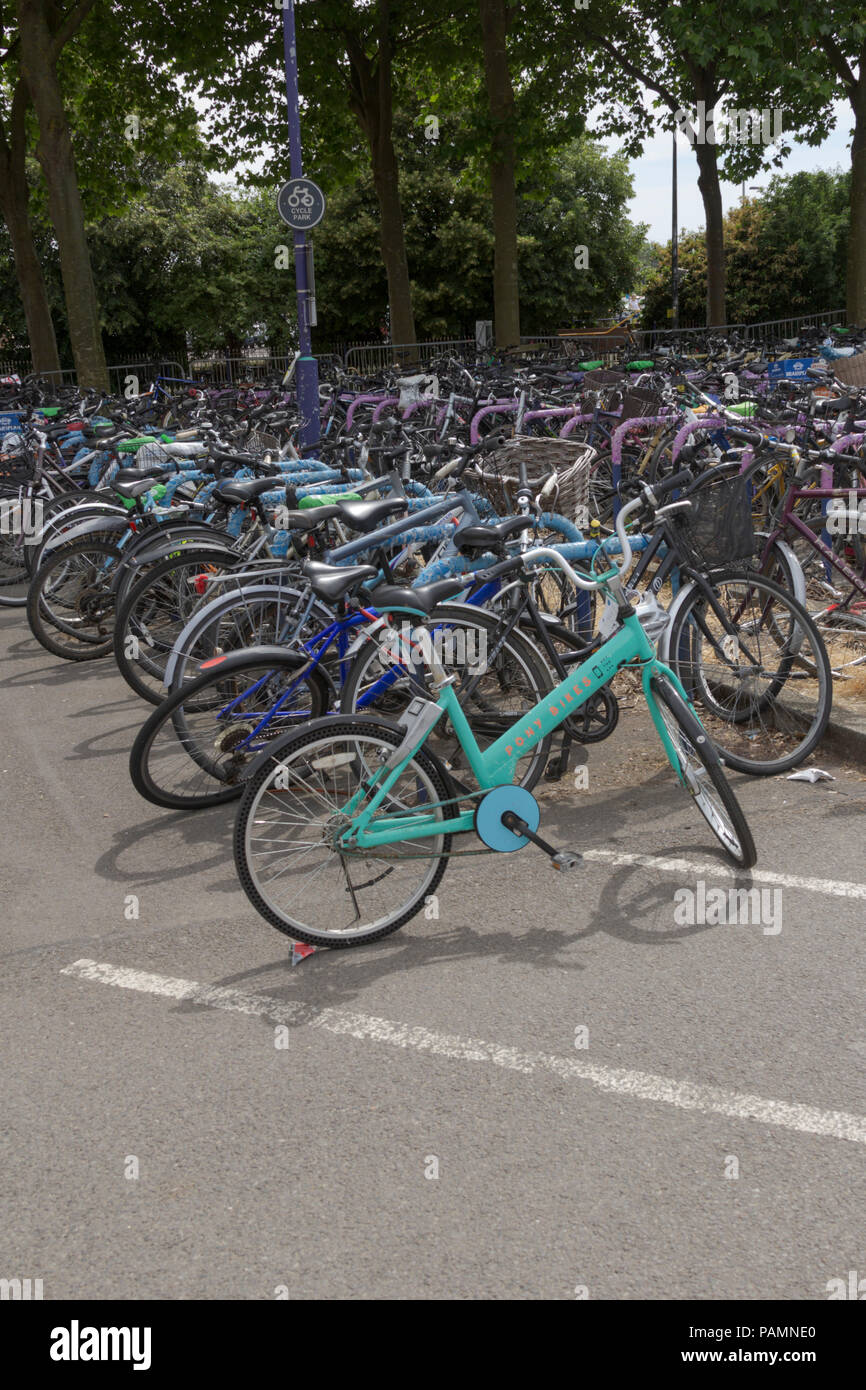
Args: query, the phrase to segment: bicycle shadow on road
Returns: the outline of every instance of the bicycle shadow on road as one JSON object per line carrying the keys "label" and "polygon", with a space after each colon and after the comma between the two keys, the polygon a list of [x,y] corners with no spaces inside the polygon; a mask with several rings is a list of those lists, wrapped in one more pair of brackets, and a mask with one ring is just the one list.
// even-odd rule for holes
{"label": "bicycle shadow on road", "polygon": [[[21,671],[0,681],[0,688],[14,689],[36,685],[51,688],[80,683],[84,680],[103,679],[117,675],[116,664],[107,658],[79,661],[65,661],[61,658],[53,657],[50,665],[37,667],[30,671]],[[7,657],[16,656],[20,658],[41,655],[43,650],[37,644],[21,642],[7,648]]]}
{"label": "bicycle shadow on road", "polygon": [[[222,868],[231,860],[234,804],[197,812],[161,812],[136,826],[117,830],[113,833],[113,843],[97,860],[93,867],[96,874],[113,882],[128,883],[133,887],[179,880],[213,869]],[[137,851],[141,853],[137,863],[127,866],[121,862],[126,855],[134,858]],[[172,858],[180,850],[182,862],[173,863]],[[241,892],[236,880],[232,886],[235,892]]]}

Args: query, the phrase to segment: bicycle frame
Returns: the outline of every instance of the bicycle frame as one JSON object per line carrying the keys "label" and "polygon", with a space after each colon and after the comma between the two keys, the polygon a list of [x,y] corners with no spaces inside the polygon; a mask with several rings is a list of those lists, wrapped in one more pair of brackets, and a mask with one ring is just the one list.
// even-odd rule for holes
{"label": "bicycle frame", "polygon": [[801,500],[819,500],[823,502],[835,498],[847,499],[856,493],[858,501],[866,498],[866,487],[853,489],[842,487],[790,488],[786,496],[779,524],[769,537],[762,552],[760,564],[762,568],[774,541],[782,537],[789,527],[803,537],[820,555],[824,562],[825,572],[829,575],[828,565],[838,570],[861,596],[866,597],[866,578],[840,556],[819,536],[804,523],[794,510],[795,503]]}
{"label": "bicycle frame", "polygon": [[[621,628],[498,738],[485,752],[480,749],[451,684],[442,687],[437,704],[450,721],[481,791],[514,781],[518,761],[570,717],[623,667],[632,664],[641,667],[643,689],[652,718],[668,758],[679,779],[683,781],[675,748],[659,711],[650,685],[653,675],[663,673],[690,707],[690,700],[673,672],[656,659],[654,648],[633,611],[624,617]],[[353,822],[340,835],[347,848],[370,849],[400,841],[467,832],[474,829],[474,812],[469,810],[441,820],[428,812],[413,812],[375,817],[376,811],[433,726],[429,724],[418,742],[412,743],[396,765],[388,769],[364,810],[357,810],[382,771],[362,785],[342,810]]]}

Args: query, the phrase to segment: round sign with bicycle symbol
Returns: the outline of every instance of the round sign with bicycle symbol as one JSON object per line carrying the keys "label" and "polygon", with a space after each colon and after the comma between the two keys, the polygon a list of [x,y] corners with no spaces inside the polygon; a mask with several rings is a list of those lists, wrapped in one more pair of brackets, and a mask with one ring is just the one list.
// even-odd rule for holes
{"label": "round sign with bicycle symbol", "polygon": [[291,180],[282,186],[277,196],[277,206],[280,216],[293,230],[304,231],[316,226],[322,220],[325,210],[325,198],[321,189],[311,179],[299,178]]}

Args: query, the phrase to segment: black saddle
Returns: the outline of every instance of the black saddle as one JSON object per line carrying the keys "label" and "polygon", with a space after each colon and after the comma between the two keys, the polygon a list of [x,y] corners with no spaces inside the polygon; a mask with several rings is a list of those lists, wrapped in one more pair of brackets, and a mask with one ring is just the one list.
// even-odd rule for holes
{"label": "black saddle", "polygon": [[437,605],[468,587],[466,579],[453,578],[437,581],[414,588],[382,583],[370,592],[371,600],[378,610],[387,611],[393,608],[407,608],[417,610],[429,615]]}
{"label": "black saddle", "polygon": [[343,597],[353,589],[361,586],[365,581],[375,577],[379,570],[371,565],[335,566],[316,561],[308,560],[303,565],[303,571],[308,579],[315,594],[329,602],[333,602]]}
{"label": "black saddle", "polygon": [[501,550],[507,539],[517,532],[525,530],[532,526],[532,519],[528,517],[513,517],[495,524],[470,525],[464,528],[458,528],[453,537],[454,544],[461,550]]}
{"label": "black saddle", "polygon": [[125,498],[130,499],[136,499],[152,490],[157,480],[152,476],[139,476],[137,479],[123,482],[118,484],[116,478],[113,484],[115,491]]}
{"label": "black saddle", "polygon": [[341,508],[335,505],[327,505],[318,507],[300,510],[290,510],[282,513],[280,519],[285,528],[290,531],[298,530],[307,533],[312,531],[321,524],[341,515]]}
{"label": "black saddle", "polygon": [[214,494],[219,500],[229,504],[245,505],[266,492],[276,490],[277,485],[274,478],[270,477],[241,480],[231,480],[220,484],[214,489]]}
{"label": "black saddle", "polygon": [[151,480],[151,484],[172,475],[173,469],[166,469],[157,466],[144,469],[139,469],[131,467],[119,469],[115,475],[111,485],[118,487],[145,479]]}
{"label": "black saddle", "polygon": [[405,513],[408,509],[408,500],[399,498],[387,498],[382,500],[366,501],[351,501],[337,502],[341,517],[353,530],[363,533],[374,531],[389,517]]}

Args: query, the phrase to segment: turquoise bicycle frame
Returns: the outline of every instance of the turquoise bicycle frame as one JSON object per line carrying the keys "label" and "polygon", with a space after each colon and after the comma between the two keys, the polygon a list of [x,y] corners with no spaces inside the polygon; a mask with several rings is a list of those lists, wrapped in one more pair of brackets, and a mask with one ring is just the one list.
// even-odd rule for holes
{"label": "turquoise bicycle frame", "polygon": [[[451,684],[442,687],[437,702],[441,714],[448,716],[481,791],[513,782],[519,760],[582,706],[624,666],[640,665],[644,696],[668,758],[680,781],[685,783],[674,745],[650,687],[653,675],[664,674],[691,709],[690,701],[676,675],[656,658],[655,651],[635,612],[629,613],[615,633],[488,748],[482,752]],[[341,811],[353,821],[338,837],[348,850],[371,849],[398,841],[420,839],[474,830],[474,810],[468,810],[442,820],[423,810],[376,816],[376,811],[412,757],[422,745],[434,725],[428,724],[416,743],[407,750],[396,766],[381,770],[355,793]],[[376,789],[362,810],[358,809],[373,785]]]}

